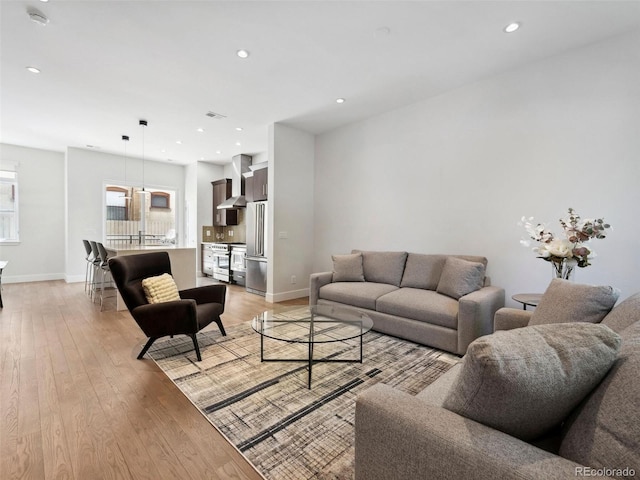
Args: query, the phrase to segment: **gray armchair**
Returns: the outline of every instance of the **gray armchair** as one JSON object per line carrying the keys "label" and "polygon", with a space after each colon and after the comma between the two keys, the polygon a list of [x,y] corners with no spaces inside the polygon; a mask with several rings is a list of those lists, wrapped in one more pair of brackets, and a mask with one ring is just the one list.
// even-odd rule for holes
{"label": "gray armchair", "polygon": [[[640,384],[637,373],[640,363],[640,292],[615,306],[600,322],[619,334],[622,345],[614,364],[598,384],[556,429],[542,437],[528,442],[443,408],[463,369],[461,361],[421,392],[413,396],[383,384],[378,384],[362,393],[357,398],[355,420],[355,480],[458,479],[568,479],[584,476],[593,476],[598,469],[605,473],[598,478],[605,478],[623,471],[619,478],[633,478],[640,473],[640,418],[637,414],[637,406],[640,401]],[[528,325],[533,313],[506,307],[496,313],[496,327],[516,328]]]}

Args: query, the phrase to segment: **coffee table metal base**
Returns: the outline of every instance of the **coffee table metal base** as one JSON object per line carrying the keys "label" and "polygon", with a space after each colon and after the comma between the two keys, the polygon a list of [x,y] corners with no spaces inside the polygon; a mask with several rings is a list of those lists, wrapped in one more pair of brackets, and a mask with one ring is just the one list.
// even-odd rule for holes
{"label": "coffee table metal base", "polygon": [[[335,363],[339,362],[344,363],[363,363],[363,345],[362,334],[359,338],[360,342],[359,350],[360,348],[360,354],[359,359],[339,359],[327,358],[313,359],[313,350],[314,342],[308,342],[308,357],[300,359],[280,358],[264,358],[264,335],[260,335],[260,354],[261,362],[304,362],[308,364],[308,388],[311,389],[312,375],[312,367],[314,363]],[[289,343],[300,343],[298,342],[286,342]],[[277,340],[281,342],[286,340]]]}

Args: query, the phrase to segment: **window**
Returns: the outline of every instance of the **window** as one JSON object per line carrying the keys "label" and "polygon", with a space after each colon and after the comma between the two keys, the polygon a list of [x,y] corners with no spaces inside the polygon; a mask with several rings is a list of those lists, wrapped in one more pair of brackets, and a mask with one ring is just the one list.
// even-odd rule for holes
{"label": "window", "polygon": [[170,209],[170,197],[169,193],[163,192],[151,192],[150,197],[151,195],[151,208],[159,208]]}
{"label": "window", "polygon": [[106,190],[106,208],[107,220],[128,220],[128,205],[129,193],[127,189],[125,188],[113,186],[108,186]]}
{"label": "window", "polygon": [[18,184],[17,173],[13,171],[0,170],[0,242],[19,242],[18,212]]}
{"label": "window", "polygon": [[105,187],[105,238],[107,243],[111,245],[126,245],[137,244],[156,245],[168,243],[175,243],[176,231],[176,212],[170,206],[176,203],[176,192],[172,190],[145,191],[139,187],[108,184]]}

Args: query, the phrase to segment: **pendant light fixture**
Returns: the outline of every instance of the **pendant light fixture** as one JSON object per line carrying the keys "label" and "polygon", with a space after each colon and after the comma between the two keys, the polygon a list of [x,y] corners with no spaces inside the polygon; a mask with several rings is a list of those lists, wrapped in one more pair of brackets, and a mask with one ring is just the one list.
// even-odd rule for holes
{"label": "pendant light fixture", "polygon": [[141,193],[144,194],[145,190],[145,153],[144,149],[145,147],[144,132],[145,128],[148,124],[146,120],[139,120],[139,125],[143,127],[142,130],[142,188]]}
{"label": "pendant light fixture", "polygon": [[126,199],[131,199],[131,196],[129,194],[127,180],[127,143],[129,140],[129,136],[125,135],[122,135],[122,140],[124,143],[124,185],[127,189],[127,193],[122,196]]}

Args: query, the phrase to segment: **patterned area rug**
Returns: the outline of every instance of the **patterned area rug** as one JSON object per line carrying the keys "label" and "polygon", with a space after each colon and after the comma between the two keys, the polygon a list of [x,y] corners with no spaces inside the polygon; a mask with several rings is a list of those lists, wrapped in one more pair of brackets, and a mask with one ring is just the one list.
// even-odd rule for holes
{"label": "patterned area rug", "polygon": [[[378,382],[382,382],[414,395],[450,368],[460,358],[447,353],[375,332],[364,334],[364,363],[318,363],[313,366],[312,388],[308,389],[306,364],[293,362],[260,363],[260,336],[247,324],[227,328],[227,337],[222,337],[216,329],[199,334],[202,361],[197,363],[191,338],[182,336],[154,344],[149,354],[164,372],[224,436],[269,480],[338,479],[352,479],[354,475],[354,428],[355,400],[358,394]],[[314,350],[314,357],[359,358],[359,340],[317,345]],[[306,344],[290,344],[265,338],[265,358],[305,358]]]}

